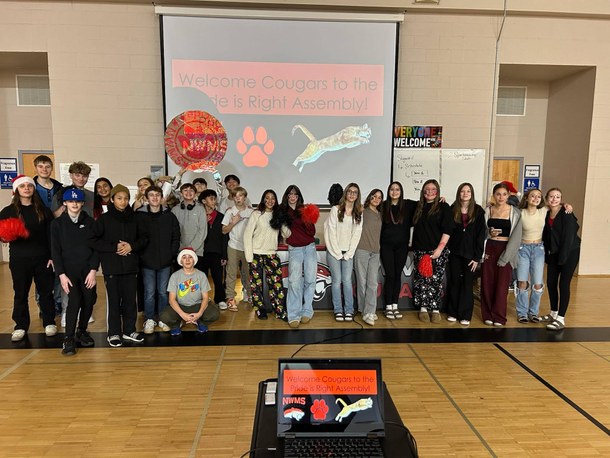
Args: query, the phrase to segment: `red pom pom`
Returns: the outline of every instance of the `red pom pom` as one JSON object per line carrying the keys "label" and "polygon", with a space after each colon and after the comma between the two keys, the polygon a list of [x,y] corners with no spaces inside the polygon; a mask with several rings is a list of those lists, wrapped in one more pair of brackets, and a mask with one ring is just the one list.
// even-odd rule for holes
{"label": "red pom pom", "polygon": [[420,261],[418,265],[418,270],[422,277],[427,278],[431,277],[433,275],[433,271],[432,260],[429,254],[425,254],[420,260]]}
{"label": "red pom pom", "polygon": [[318,207],[314,204],[305,204],[301,210],[301,216],[302,220],[306,223],[314,224],[319,220],[320,211]]}
{"label": "red pom pom", "polygon": [[19,218],[7,218],[9,219],[0,220],[0,240],[5,243],[9,242],[13,242],[19,238],[29,238],[29,232],[26,228],[24,222]]}

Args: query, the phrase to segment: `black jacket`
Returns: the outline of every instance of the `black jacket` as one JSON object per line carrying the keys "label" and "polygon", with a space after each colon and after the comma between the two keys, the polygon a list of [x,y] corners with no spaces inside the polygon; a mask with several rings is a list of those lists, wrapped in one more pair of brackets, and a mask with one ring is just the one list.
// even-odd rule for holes
{"label": "black jacket", "polygon": [[224,213],[218,212],[213,224],[208,221],[208,231],[204,246],[204,257],[206,253],[211,253],[220,254],[220,258],[226,260],[227,258],[227,249],[229,238],[229,234],[222,234],[222,221],[224,217]]}
{"label": "black jacket", "polygon": [[485,214],[483,209],[479,205],[475,205],[475,219],[464,227],[462,222],[454,222],[454,230],[450,237],[448,245],[451,254],[460,256],[464,258],[478,262],[482,259],[487,230],[485,222]]}
{"label": "black jacket", "polygon": [[180,227],[177,219],[171,211],[162,209],[156,213],[149,212],[148,205],[142,207],[136,212],[138,224],[144,226],[143,230],[148,234],[149,243],[140,254],[142,267],[155,270],[170,266],[177,256],[180,246]]}
{"label": "black jacket", "polygon": [[[43,257],[47,259],[51,259],[49,241],[50,225],[53,220],[53,215],[47,207],[43,206],[44,219],[40,222],[36,213],[34,204],[22,207],[22,212],[20,216],[30,234],[27,239],[17,239],[9,244],[10,259],[14,260],[18,258],[22,259]],[[17,218],[17,212],[14,205],[11,204],[0,211],[0,219]]]}
{"label": "black jacket", "polygon": [[81,211],[77,223],[74,223],[66,211],[51,223],[51,252],[56,276],[69,272],[75,272],[95,270],[99,267],[99,257],[97,252],[90,247],[89,241],[94,220],[85,212]]}
{"label": "black jacket", "polygon": [[424,251],[432,251],[436,249],[441,239],[443,234],[447,234],[451,237],[454,227],[452,212],[448,204],[440,201],[437,213],[430,215],[429,213],[432,208],[432,204],[424,203],[421,216],[417,222],[414,221],[414,227],[412,243],[413,250]]}
{"label": "black jacket", "polygon": [[574,214],[567,214],[562,206],[555,218],[552,227],[549,223],[550,217],[550,210],[547,214],[543,231],[543,240],[545,251],[545,259],[548,264],[550,255],[558,255],[557,261],[560,266],[566,263],[572,251],[580,248],[581,240],[577,234],[579,227],[577,220]]}
{"label": "black jacket", "polygon": [[391,206],[390,201],[388,200],[384,201],[381,208],[382,214],[382,225],[380,239],[380,244],[395,245],[404,245],[406,248],[409,244],[411,227],[413,224],[413,216],[416,208],[417,202],[406,199],[403,201],[404,209],[404,218],[401,224],[395,224],[390,220],[386,220],[386,215],[387,207],[390,206],[390,213],[394,209],[393,215],[396,221],[398,218],[398,206]]}
{"label": "black jacket", "polygon": [[[51,195],[51,199],[52,201],[55,197],[55,196],[63,187],[62,183],[52,178],[50,178],[51,184],[52,182],[52,187],[50,191]],[[36,176],[33,178],[36,184],[36,190],[38,193],[38,176]]]}
{"label": "black jacket", "polygon": [[[98,252],[105,275],[136,273],[139,271],[139,257],[138,253],[144,249],[148,242],[145,226],[137,224],[136,216],[130,206],[122,212],[110,206],[108,212],[102,215],[93,225],[90,240],[90,246]],[[128,242],[132,248],[132,252],[125,256],[116,254],[119,241]]]}

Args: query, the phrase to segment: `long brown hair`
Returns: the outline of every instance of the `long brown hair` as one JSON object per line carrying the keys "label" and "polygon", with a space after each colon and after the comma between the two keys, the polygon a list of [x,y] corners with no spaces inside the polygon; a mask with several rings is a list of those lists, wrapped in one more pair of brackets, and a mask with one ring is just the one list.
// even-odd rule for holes
{"label": "long brown hair", "polygon": [[[43,222],[45,220],[44,205],[35,187],[32,197],[32,203],[39,222]],[[11,204],[14,206],[17,217],[20,218],[22,213],[23,206],[21,202],[19,192],[19,188],[17,187],[13,196]]]}
{"label": "long brown hair", "polygon": [[424,192],[425,187],[429,184],[434,184],[437,190],[436,196],[433,202],[432,201],[432,206],[428,214],[428,215],[432,215],[439,211],[440,197],[440,186],[437,180],[433,179],[428,179],[424,184],[421,189],[420,193],[420,197],[417,205],[413,220],[415,225],[418,222],[422,215],[424,207],[426,203]]}
{"label": "long brown hair", "polygon": [[390,188],[394,185],[398,185],[400,192],[397,204],[398,214],[398,218],[397,223],[402,224],[404,220],[405,214],[404,192],[403,187],[401,183],[397,181],[394,181],[389,184],[387,192],[386,199],[382,204],[382,219],[385,224],[389,224],[393,222],[391,211],[392,202],[390,196]]}
{"label": "long brown hair", "polygon": [[527,209],[528,207],[528,198],[530,194],[530,193],[535,191],[539,192],[541,196],[541,200],[537,207],[538,209],[542,208],[546,206],[545,198],[544,195],[540,189],[536,188],[533,188],[529,190],[523,195],[518,207],[521,209]]}
{"label": "long brown hair", "polygon": [[[367,196],[364,203],[363,207],[367,209],[370,205],[371,201],[373,197],[376,193],[380,193],[381,195],[381,199],[382,201],[378,207],[382,205],[383,203],[383,199],[384,195],[382,191],[380,189],[374,188],[376,189],[371,190]],[[379,210],[379,208],[376,209]]]}
{"label": "long brown hair", "polygon": [[358,224],[361,222],[363,209],[361,201],[361,192],[359,186],[355,183],[349,183],[345,188],[342,196],[338,204],[338,218],[339,222],[343,222],[344,217],[346,208],[346,197],[349,191],[349,189],[355,187],[357,190],[358,195],[353,207],[352,216],[353,220]]}
{"label": "long brown hair", "polygon": [[468,224],[473,222],[475,218],[475,213],[476,205],[474,189],[471,183],[465,182],[458,186],[456,194],[456,198],[453,204],[452,203],[453,218],[456,223],[462,223],[461,214],[461,202],[460,195],[463,188],[467,186],[470,188],[471,194],[471,198],[467,208]]}

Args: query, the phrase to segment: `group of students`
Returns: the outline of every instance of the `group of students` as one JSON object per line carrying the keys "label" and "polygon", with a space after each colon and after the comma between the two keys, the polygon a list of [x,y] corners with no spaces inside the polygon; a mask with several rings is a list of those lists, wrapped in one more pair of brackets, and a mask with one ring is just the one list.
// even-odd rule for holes
{"label": "group of students", "polygon": [[[313,302],[317,272],[316,229],[320,209],[305,202],[298,185],[288,186],[280,201],[274,190],[265,190],[254,209],[237,176],[228,174],[217,194],[201,177],[184,184],[174,181],[175,192],[167,192],[168,177],[155,184],[150,178],[142,178],[132,207],[128,188],[102,177],[96,180],[93,192],[84,189],[91,168],[80,161],[69,166],[71,185],[65,186],[50,178],[53,162],[41,155],[35,161],[38,177],[19,176],[13,183],[13,202],[0,212],[0,220],[21,220],[29,236],[14,236],[10,241],[10,269],[15,287],[12,341],[22,341],[29,327],[28,293],[34,279],[46,336],[56,335],[54,295],[64,302],[65,337],[62,353],[72,355],[78,346],[94,345],[86,329],[96,300],[96,272],[101,262],[107,293],[108,343],[114,347],[144,339],[136,329],[138,286],[142,289],[145,334],[153,333],[156,327],[179,336],[182,324],[193,323],[199,332],[207,332],[207,325],[218,319],[220,310],[239,311],[235,288],[238,271],[243,283],[243,300],[251,303],[257,319],[267,319],[263,281],[267,282],[267,295],[274,315],[295,328],[310,321],[314,316]],[[552,188],[543,199],[540,189],[527,192],[518,208],[509,204],[512,188],[504,181],[493,188],[493,204],[484,209],[476,204],[473,186],[465,182],[458,187],[453,205],[443,202],[437,180],[425,181],[418,201],[405,199],[402,184],[391,182],[385,199],[381,189],[373,189],[362,202],[360,189],[356,183],[346,185],[324,224],[327,263],[331,272],[333,313],[336,321],[353,321],[355,314],[351,273],[356,272],[358,307],[364,322],[373,327],[376,319],[379,265],[385,273],[383,292],[386,319],[394,320],[403,318],[398,305],[402,270],[412,249],[414,262],[414,302],[422,322],[440,323],[445,279],[447,320],[469,326],[473,311],[473,282],[478,269],[481,273],[481,312],[484,323],[497,327],[506,323],[507,293],[514,267],[517,271],[516,303],[519,322],[547,322],[547,329],[564,329],[572,276],[578,262],[580,242],[576,218],[564,209],[560,189]],[[285,297],[277,245],[282,238],[288,246],[288,289]],[[539,317],[545,260],[551,313]],[[214,283],[214,301],[209,301],[208,272]]]}
{"label": "group of students", "polygon": [[[517,318],[520,323],[545,322],[548,330],[563,330],[570,296],[570,283],[579,259],[580,248],[579,227],[570,205],[564,205],[560,188],[550,188],[545,199],[539,189],[529,190],[517,206],[510,205],[509,200],[517,192],[510,182],[503,182],[494,186],[492,200],[485,210],[476,203],[473,185],[463,182],[457,189],[455,200],[450,207],[440,196],[440,186],[436,180],[428,180],[423,184],[418,201],[405,199],[402,185],[398,182],[390,183],[385,201],[381,189],[372,189],[361,206],[360,189],[354,182],[348,185],[338,205],[332,208],[325,225],[328,264],[331,272],[333,305],[336,321],[353,321],[354,310],[351,292],[351,273],[354,266],[356,271],[359,307],[364,322],[373,326],[376,319],[377,289],[377,274],[380,264],[385,272],[384,294],[386,319],[401,319],[402,314],[397,305],[401,285],[400,276],[410,249],[413,253],[414,268],[413,297],[420,321],[441,323],[443,283],[447,284],[445,301],[447,320],[469,327],[473,312],[473,283],[479,271],[481,278],[481,314],[485,325],[500,327],[507,322],[507,295],[515,268],[517,280],[515,286]],[[539,316],[540,299],[543,291],[543,274],[545,261],[547,265],[547,286],[551,310],[547,315]]]}

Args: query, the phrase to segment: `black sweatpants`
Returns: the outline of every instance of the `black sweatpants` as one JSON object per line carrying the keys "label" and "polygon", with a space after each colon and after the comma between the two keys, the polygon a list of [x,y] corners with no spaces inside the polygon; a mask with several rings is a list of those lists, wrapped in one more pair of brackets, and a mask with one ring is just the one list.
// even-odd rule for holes
{"label": "black sweatpants", "polygon": [[15,323],[14,330],[21,329],[28,332],[30,324],[30,318],[28,298],[33,279],[39,294],[40,309],[42,313],[43,326],[51,325],[55,325],[55,313],[53,295],[54,276],[52,267],[47,267],[49,257],[25,258],[15,258],[11,256],[9,262],[9,268],[11,272],[14,294],[14,303],[12,317]]}
{"label": "black sweatpants", "polygon": [[385,273],[384,286],[384,291],[385,305],[397,304],[401,287],[401,272],[405,265],[408,255],[408,246],[404,244],[384,244],[382,243],[380,247],[380,259]]}
{"label": "black sweatpants", "polygon": [[137,290],[137,274],[133,273],[131,274],[116,274],[104,275],[107,294],[107,300],[108,304],[107,311],[108,336],[119,335],[124,334],[128,335],[136,331],[135,327],[137,314],[136,298]]}
{"label": "black sweatpants", "polygon": [[565,264],[561,265],[558,264],[558,255],[549,255],[547,259],[547,278],[546,283],[549,296],[549,300],[552,311],[558,311],[559,316],[565,317],[568,308],[570,296],[570,284],[577,265],[579,261],[580,247],[572,250]]}
{"label": "black sweatpants", "polygon": [[225,301],[225,285],[223,279],[223,267],[221,264],[221,255],[218,253],[209,253],[205,252],[201,259],[201,270],[207,275],[209,270],[211,274],[214,285],[214,301],[217,305],[220,301]]}
{"label": "black sweatpants", "polygon": [[76,270],[66,269],[65,273],[70,280],[72,284],[68,294],[68,304],[66,310],[66,324],[65,333],[66,337],[74,337],[78,321],[78,329],[83,331],[87,329],[88,321],[92,314],[93,307],[97,300],[96,286],[90,289],[85,286],[85,280],[90,271],[86,266],[83,270]]}
{"label": "black sweatpants", "polygon": [[472,260],[458,255],[450,254],[448,266],[448,291],[447,314],[459,320],[466,320],[470,321],[472,317],[474,301],[473,292],[473,285],[475,274],[468,265]]}

